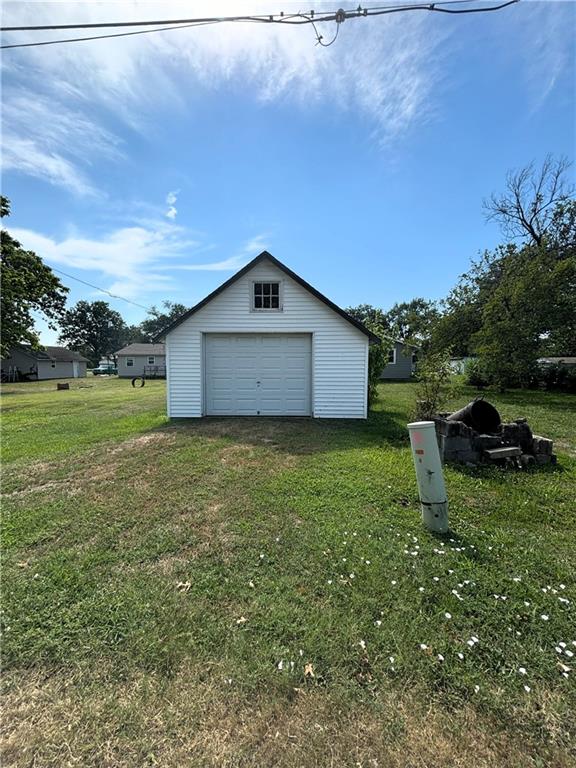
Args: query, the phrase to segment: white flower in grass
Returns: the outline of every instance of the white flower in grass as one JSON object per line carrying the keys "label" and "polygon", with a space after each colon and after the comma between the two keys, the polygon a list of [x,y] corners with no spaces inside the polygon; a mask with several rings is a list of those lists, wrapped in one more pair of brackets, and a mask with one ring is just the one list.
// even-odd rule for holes
{"label": "white flower in grass", "polygon": [[381,626],[382,622],[381,620],[377,620],[373,623],[377,626]]}
{"label": "white flower in grass", "polygon": [[479,641],[479,640],[476,636],[472,636],[472,638],[470,639],[472,639],[474,643],[478,643]]}
{"label": "white flower in grass", "polygon": [[394,664],[395,660],[395,657],[391,656],[389,658],[390,663],[393,664]]}
{"label": "white flower in grass", "polygon": [[342,558],[342,561],[345,562],[348,560],[346,558]]}
{"label": "white flower in grass", "polygon": [[464,655],[460,652],[459,653],[458,651],[457,656],[460,660],[463,660],[464,659]]}
{"label": "white flower in grass", "polygon": [[277,669],[281,671],[283,670],[284,665],[284,661],[282,660],[280,660],[277,665]]}
{"label": "white flower in grass", "polygon": [[475,643],[474,642],[473,640],[469,639],[467,642],[467,644],[471,647],[473,647]]}
{"label": "white flower in grass", "polygon": [[574,654],[571,650],[567,649],[564,650],[565,655],[566,655],[570,658],[571,658],[575,655]]}
{"label": "white flower in grass", "polygon": [[396,585],[397,583],[397,581],[396,580],[392,580],[391,583],[392,585]]}
{"label": "white flower in grass", "polygon": [[366,650],[366,642],[364,640],[360,640],[359,645],[360,646],[362,650]]}
{"label": "white flower in grass", "polygon": [[525,667],[519,667],[518,672],[522,675],[526,675],[527,673],[527,671]]}
{"label": "white flower in grass", "polygon": [[354,573],[350,573],[349,576],[350,579],[354,579],[355,578],[355,574]]}
{"label": "white flower in grass", "polygon": [[448,612],[445,612],[444,615],[445,618],[449,620],[450,619],[452,618],[452,614]]}
{"label": "white flower in grass", "polygon": [[513,581],[517,583],[521,581],[521,578],[519,577],[513,577]]}
{"label": "white flower in grass", "polygon": [[368,565],[372,564],[371,563],[371,561],[369,560],[365,560],[365,564]]}
{"label": "white flower in grass", "polygon": [[328,585],[330,585],[334,582],[330,579],[327,581]]}
{"label": "white flower in grass", "polygon": [[541,614],[540,617],[543,621],[547,621],[549,620],[549,616],[545,614]]}
{"label": "white flower in grass", "polygon": [[439,577],[435,576],[433,577],[433,581],[438,582],[439,582]]}
{"label": "white flower in grass", "polygon": [[562,648],[566,648],[566,643],[562,641],[561,641],[557,644]]}
{"label": "white flower in grass", "polygon": [[524,685],[524,689],[528,694],[531,690],[530,686],[526,685]]}
{"label": "white flower in grass", "polygon": [[264,559],[265,557],[265,556],[263,553],[259,555],[260,559]]}
{"label": "white flower in grass", "polygon": [[527,607],[531,606],[530,605],[530,601],[524,601],[524,605]]}
{"label": "white flower in grass", "polygon": [[422,643],[420,645],[420,649],[423,650],[427,650],[428,648],[428,646],[426,644]]}
{"label": "white flower in grass", "polygon": [[249,587],[251,588],[255,588],[255,586],[253,582],[254,581],[249,581]]}
{"label": "white flower in grass", "polygon": [[563,584],[559,584],[559,588],[563,590],[565,589],[565,585]]}
{"label": "white flower in grass", "polygon": [[480,688],[480,686],[479,685],[475,685],[474,688],[474,692],[477,693],[479,692]]}
{"label": "white flower in grass", "polygon": [[419,592],[422,592],[420,593],[424,592],[424,587],[419,587]]}
{"label": "white flower in grass", "polygon": [[557,646],[556,645],[555,650],[558,654],[561,654],[563,651],[561,647]]}
{"label": "white flower in grass", "polygon": [[442,654],[438,654],[437,657],[439,661],[443,662],[444,660],[444,656]]}

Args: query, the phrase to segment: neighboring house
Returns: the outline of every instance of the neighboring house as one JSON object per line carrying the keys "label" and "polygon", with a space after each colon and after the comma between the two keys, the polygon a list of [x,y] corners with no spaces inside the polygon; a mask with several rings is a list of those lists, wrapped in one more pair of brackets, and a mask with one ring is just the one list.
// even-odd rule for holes
{"label": "neighboring house", "polygon": [[135,376],[144,376],[148,378],[164,378],[166,375],[166,361],[165,348],[164,344],[158,343],[134,343],[115,352],[113,356],[117,358],[118,377],[131,378]]}
{"label": "neighboring house", "polygon": [[465,373],[467,365],[470,361],[477,360],[477,356],[472,355],[456,358],[451,358],[449,363],[451,371],[456,374],[461,374]]}
{"label": "neighboring house", "polygon": [[38,380],[86,377],[88,360],[79,353],[60,347],[48,346],[41,349],[33,349],[28,346],[22,345],[10,350],[9,356],[1,361],[2,378],[12,381],[25,380]]}
{"label": "neighboring house", "polygon": [[538,359],[538,363],[545,366],[548,365],[561,365],[568,368],[576,367],[576,357],[572,356],[567,356],[565,357],[544,357]]}
{"label": "neighboring house", "polygon": [[409,380],[415,372],[418,348],[407,343],[395,340],[392,340],[388,356],[388,361],[380,376],[380,380]]}
{"label": "neighboring house", "polygon": [[166,342],[168,416],[173,417],[198,417],[209,415],[311,416],[321,418],[367,418],[368,352],[369,343],[379,343],[379,339],[364,326],[341,309],[265,250],[237,273],[157,336]]}

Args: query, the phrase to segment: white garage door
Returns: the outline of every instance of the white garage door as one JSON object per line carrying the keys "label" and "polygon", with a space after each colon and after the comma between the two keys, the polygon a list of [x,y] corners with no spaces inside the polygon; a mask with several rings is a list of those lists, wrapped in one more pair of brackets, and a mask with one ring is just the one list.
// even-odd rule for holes
{"label": "white garage door", "polygon": [[311,415],[311,334],[207,334],[205,350],[205,398],[207,415],[273,415],[306,416]]}

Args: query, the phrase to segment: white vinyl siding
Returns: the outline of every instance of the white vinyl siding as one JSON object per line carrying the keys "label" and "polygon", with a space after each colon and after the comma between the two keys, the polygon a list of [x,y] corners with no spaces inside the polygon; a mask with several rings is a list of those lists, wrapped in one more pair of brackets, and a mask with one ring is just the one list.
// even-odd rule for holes
{"label": "white vinyl siding", "polygon": [[[153,356],[143,355],[117,355],[117,364],[118,376],[121,378],[130,378],[144,375],[146,367],[150,365],[149,361]],[[165,355],[154,355],[154,365],[163,368],[165,365]]]}
{"label": "white vinyl siding", "polygon": [[[260,263],[168,334],[166,338],[168,390],[168,411],[170,417],[200,417],[206,413],[204,386],[204,335],[212,333],[236,334],[241,333],[304,333],[312,335],[312,416],[319,418],[365,418],[367,414],[368,337],[272,264],[264,261]],[[250,312],[254,281],[282,282],[282,312]]]}

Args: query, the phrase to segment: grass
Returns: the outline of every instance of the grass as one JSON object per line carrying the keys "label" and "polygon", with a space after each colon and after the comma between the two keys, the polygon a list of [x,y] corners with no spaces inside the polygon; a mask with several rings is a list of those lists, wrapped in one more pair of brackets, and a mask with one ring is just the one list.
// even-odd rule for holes
{"label": "grass", "polygon": [[[166,422],[162,381],[134,391],[128,381],[88,379],[68,392],[55,392],[53,383],[7,386],[4,393],[3,563],[4,765],[27,766],[387,766],[575,766],[573,713],[576,700],[573,669],[575,580],[576,397],[529,392],[490,397],[505,417],[527,416],[535,431],[557,440],[559,465],[528,472],[446,467],[452,533],[437,538],[422,530],[405,425],[415,396],[411,384],[382,385],[379,405],[367,422],[260,419],[208,419],[197,422]],[[473,393],[462,388],[454,404],[463,405]]]}

